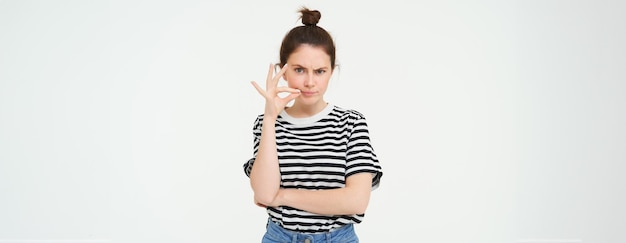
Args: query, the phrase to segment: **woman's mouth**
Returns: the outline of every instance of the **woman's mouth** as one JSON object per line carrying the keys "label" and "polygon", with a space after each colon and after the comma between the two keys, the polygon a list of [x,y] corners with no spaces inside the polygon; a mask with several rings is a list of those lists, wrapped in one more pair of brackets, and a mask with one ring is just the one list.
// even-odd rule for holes
{"label": "woman's mouth", "polygon": [[301,91],[301,95],[306,96],[311,96],[316,94],[318,92],[310,91]]}

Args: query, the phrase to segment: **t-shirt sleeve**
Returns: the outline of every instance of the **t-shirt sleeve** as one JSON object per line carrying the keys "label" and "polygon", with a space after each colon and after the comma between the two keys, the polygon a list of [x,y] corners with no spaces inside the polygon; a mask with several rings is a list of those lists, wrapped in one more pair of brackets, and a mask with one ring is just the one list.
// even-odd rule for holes
{"label": "t-shirt sleeve", "polygon": [[253,137],[253,157],[251,158],[243,164],[243,168],[245,175],[249,177],[254,162],[258,151],[260,140],[261,134],[262,116],[258,116],[255,121],[254,124],[252,131]]}
{"label": "t-shirt sleeve", "polygon": [[348,141],[346,159],[347,163],[346,178],[357,173],[373,173],[372,186],[372,190],[378,188],[381,178],[383,174],[381,166],[370,141],[369,132],[366,120],[360,113],[356,113],[351,133]]}

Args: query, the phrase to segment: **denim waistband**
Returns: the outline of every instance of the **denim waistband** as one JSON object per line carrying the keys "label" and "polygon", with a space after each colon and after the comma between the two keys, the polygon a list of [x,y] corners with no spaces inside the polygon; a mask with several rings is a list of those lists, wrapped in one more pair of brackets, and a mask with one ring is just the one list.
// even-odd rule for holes
{"label": "denim waistband", "polygon": [[317,233],[306,233],[298,232],[286,229],[279,225],[279,223],[275,222],[270,219],[268,219],[266,236],[278,242],[305,243],[314,243],[333,242],[358,242],[358,239],[355,233],[353,225],[349,224],[329,231]]}

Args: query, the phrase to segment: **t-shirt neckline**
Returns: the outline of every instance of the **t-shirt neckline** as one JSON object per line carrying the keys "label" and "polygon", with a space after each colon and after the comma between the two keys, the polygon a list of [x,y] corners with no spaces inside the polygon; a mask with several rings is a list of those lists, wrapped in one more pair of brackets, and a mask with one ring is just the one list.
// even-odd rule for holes
{"label": "t-shirt neckline", "polygon": [[323,110],[312,116],[307,117],[297,118],[290,116],[285,110],[281,111],[280,116],[286,121],[293,124],[310,124],[316,122],[320,120],[324,117],[328,115],[332,111],[334,107],[331,103],[327,103],[326,107]]}

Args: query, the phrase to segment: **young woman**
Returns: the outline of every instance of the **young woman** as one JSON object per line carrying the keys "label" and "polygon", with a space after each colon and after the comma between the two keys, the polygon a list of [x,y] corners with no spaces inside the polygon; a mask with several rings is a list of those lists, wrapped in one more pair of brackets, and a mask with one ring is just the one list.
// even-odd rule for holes
{"label": "young woman", "polygon": [[[319,11],[302,8],[300,12],[303,26],[294,27],[283,39],[280,51],[280,71],[274,75],[274,65],[269,66],[265,90],[253,81],[253,86],[265,99],[265,111],[255,119],[253,128],[254,142],[254,157],[244,164],[244,171],[249,178],[254,194],[254,200],[257,205],[266,208],[269,217],[263,242],[359,242],[352,225],[362,222],[369,200],[371,191],[378,187],[382,174],[381,167],[370,142],[368,128],[364,116],[355,110],[345,109],[325,101],[324,95],[335,66],[335,47],[333,39],[327,31],[317,25],[321,15]],[[288,87],[278,86],[280,77],[287,81]],[[292,101],[292,106],[286,106]]]}

